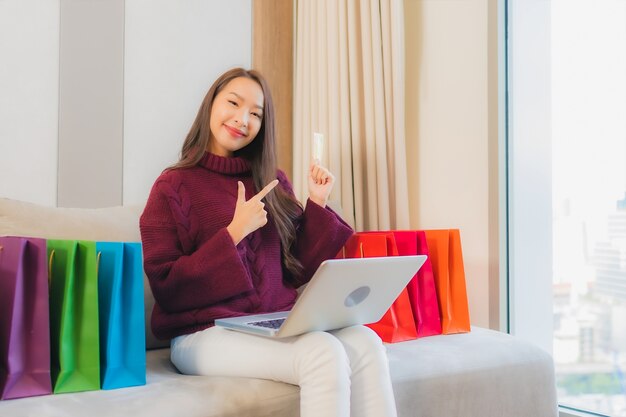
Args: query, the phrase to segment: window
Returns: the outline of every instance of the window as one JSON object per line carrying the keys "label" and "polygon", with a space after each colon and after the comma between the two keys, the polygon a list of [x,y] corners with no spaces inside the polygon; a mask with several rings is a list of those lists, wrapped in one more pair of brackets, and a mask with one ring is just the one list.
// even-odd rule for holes
{"label": "window", "polygon": [[614,416],[626,416],[626,0],[583,0],[521,1],[509,0],[509,93],[510,235],[512,332],[551,351],[555,361],[559,402],[564,406]]}

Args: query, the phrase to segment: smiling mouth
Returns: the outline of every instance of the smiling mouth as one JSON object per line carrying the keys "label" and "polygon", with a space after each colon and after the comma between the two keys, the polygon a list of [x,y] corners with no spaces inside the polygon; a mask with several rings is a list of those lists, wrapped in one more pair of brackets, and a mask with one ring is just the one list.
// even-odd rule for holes
{"label": "smiling mouth", "polygon": [[231,127],[227,125],[224,125],[226,129],[232,136],[237,137],[242,137],[246,136],[246,134],[238,129]]}

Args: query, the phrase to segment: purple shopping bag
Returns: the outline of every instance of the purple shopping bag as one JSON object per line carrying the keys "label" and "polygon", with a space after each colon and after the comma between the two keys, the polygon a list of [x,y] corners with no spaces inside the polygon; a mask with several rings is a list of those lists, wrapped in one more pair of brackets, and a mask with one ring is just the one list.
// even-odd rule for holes
{"label": "purple shopping bag", "polygon": [[46,241],[42,239],[15,237],[0,237],[0,399],[8,399],[40,395],[51,394],[49,324],[48,281]]}

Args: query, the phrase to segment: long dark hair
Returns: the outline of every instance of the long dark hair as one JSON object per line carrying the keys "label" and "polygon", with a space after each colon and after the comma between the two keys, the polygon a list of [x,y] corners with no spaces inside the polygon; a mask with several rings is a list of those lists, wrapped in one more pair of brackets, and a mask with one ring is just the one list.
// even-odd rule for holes
{"label": "long dark hair", "polygon": [[[253,141],[245,147],[235,152],[235,156],[240,156],[250,161],[253,180],[257,191],[276,178],[277,168],[277,163],[275,137],[275,115],[273,102],[268,84],[262,75],[254,70],[246,70],[242,68],[234,68],[221,75],[212,85],[204,98],[197,115],[183,144],[179,161],[168,169],[187,168],[196,166],[203,157],[208,147],[210,135],[210,116],[213,102],[218,93],[233,79],[243,77],[254,80],[262,88],[264,99],[263,118],[259,132]],[[267,210],[276,225],[280,239],[284,265],[289,272],[296,276],[300,275],[303,265],[291,254],[291,249],[296,237],[296,225],[302,212],[302,207],[296,198],[281,187],[277,187],[264,198]]]}

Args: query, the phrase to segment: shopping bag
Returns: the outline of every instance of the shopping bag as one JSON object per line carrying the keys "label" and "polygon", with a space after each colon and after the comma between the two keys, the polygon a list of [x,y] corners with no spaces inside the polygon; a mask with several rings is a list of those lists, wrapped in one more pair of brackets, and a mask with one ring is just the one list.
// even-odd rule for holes
{"label": "shopping bag", "polygon": [[411,280],[407,286],[407,290],[413,314],[417,329],[417,337],[423,337],[440,334],[442,330],[439,307],[435,282],[432,267],[425,235],[424,231],[392,231],[394,236],[398,252],[400,256],[409,255],[427,255],[428,257],[422,266]]}
{"label": "shopping bag", "polygon": [[46,242],[42,239],[15,237],[0,237],[0,399],[8,399],[48,394],[52,393],[50,377],[50,352]]}
{"label": "shopping bag", "polygon": [[[407,290],[405,288],[380,320],[375,323],[367,324],[368,327],[375,331],[384,342],[392,343],[415,339],[417,336],[417,332],[409,298]],[[394,256],[398,256],[398,252],[396,246],[393,234],[376,232],[372,233],[364,232],[354,234],[347,242],[338,257],[350,258],[361,257]]]}
{"label": "shopping bag", "polygon": [[99,335],[98,312],[98,292],[95,242],[66,240],[48,240],[49,273],[50,281],[50,323],[52,384],[54,393],[74,392],[100,389]]}
{"label": "shopping bag", "polygon": [[425,233],[436,284],[442,322],[442,334],[470,332],[470,324],[465,275],[461,245],[460,234],[458,228],[448,230],[426,230]]}
{"label": "shopping bag", "polygon": [[146,384],[146,359],[144,313],[142,256],[140,243],[105,242],[96,242],[98,266],[98,285],[100,337],[100,372],[102,389],[112,389]]}
{"label": "shopping bag", "polygon": [[398,256],[397,248],[392,234],[384,232],[359,232],[352,235],[346,242],[338,257],[349,258],[375,257],[392,256]]}

